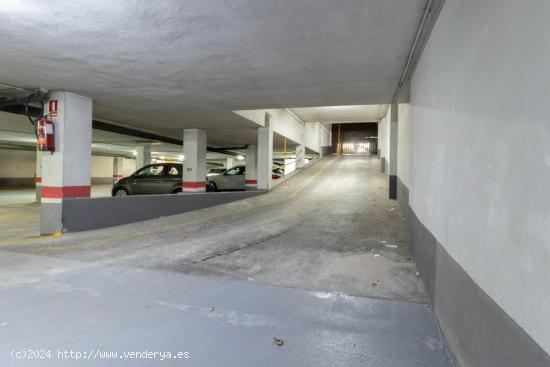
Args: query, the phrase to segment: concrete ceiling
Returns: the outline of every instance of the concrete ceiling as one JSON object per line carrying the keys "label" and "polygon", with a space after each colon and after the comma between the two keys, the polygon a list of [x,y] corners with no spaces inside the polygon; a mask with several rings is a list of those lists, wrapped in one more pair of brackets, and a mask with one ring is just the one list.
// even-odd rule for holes
{"label": "concrete ceiling", "polygon": [[291,109],[302,121],[307,122],[338,123],[357,122],[378,122],[384,115],[388,105],[358,105],[356,106],[338,106],[318,107],[296,108]]}
{"label": "concrete ceiling", "polygon": [[[230,111],[248,109],[346,105],[385,104],[390,102],[397,85],[426,1],[422,0],[301,0],[288,1],[256,0],[117,1],[61,0],[53,2],[16,0],[0,2],[0,31],[2,38],[0,81],[27,87],[44,87],[50,90],[69,90],[94,98],[94,117],[178,136],[182,134],[175,128],[248,129],[255,127],[253,123]],[[220,143],[230,141],[222,134]]]}

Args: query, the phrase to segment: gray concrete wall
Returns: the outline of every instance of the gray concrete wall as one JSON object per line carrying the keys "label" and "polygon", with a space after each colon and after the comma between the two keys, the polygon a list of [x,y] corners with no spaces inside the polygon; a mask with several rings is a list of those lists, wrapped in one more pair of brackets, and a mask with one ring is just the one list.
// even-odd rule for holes
{"label": "gray concrete wall", "polygon": [[0,149],[0,160],[1,164],[0,177],[0,187],[34,187],[34,181],[36,165],[36,152],[34,151],[7,149]]}
{"label": "gray concrete wall", "polygon": [[412,253],[433,305],[441,328],[453,353],[458,359],[461,367],[519,367],[550,367],[550,357],[517,322],[512,319],[470,276],[448,253],[443,246],[411,211],[409,218],[411,233]]}
{"label": "gray concrete wall", "polygon": [[[15,188],[22,187],[35,187],[36,161],[36,152],[31,150],[0,149],[0,160],[3,164],[0,173],[0,187],[11,187]],[[91,168],[92,184],[107,184],[112,183],[113,165],[113,158],[105,156],[92,156],[91,163]],[[125,167],[124,174],[129,175],[135,171],[135,160],[125,158]]]}
{"label": "gray concrete wall", "polygon": [[62,221],[64,231],[71,232],[101,228],[129,223],[192,211],[230,202],[244,199],[263,194],[263,191],[246,191],[242,192],[201,193],[185,194],[129,196],[122,198],[99,198],[77,199],[64,199]]}
{"label": "gray concrete wall", "polygon": [[420,235],[413,236],[415,258],[432,292],[436,311],[451,346],[464,366],[549,366],[548,354],[541,356],[540,351],[550,352],[550,284],[549,280],[550,248],[550,128],[548,105],[550,50],[550,2],[534,0],[516,1],[512,0],[447,0],[413,77],[411,88],[411,125],[410,206],[416,217],[435,239]]}

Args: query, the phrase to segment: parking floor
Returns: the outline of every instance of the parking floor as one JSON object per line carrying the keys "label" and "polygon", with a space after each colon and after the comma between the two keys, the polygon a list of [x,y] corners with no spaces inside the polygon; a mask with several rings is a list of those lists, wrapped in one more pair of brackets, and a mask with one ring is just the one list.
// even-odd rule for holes
{"label": "parking floor", "polygon": [[[36,200],[35,188],[15,189],[5,189],[0,189],[0,244],[11,241],[15,239],[34,238],[40,236],[40,207]],[[93,197],[106,197],[110,196],[111,185],[93,185],[91,195]]]}
{"label": "parking floor", "polygon": [[[362,156],[328,158],[290,179],[268,194],[199,211],[128,225],[37,240],[16,241],[2,244],[0,275],[0,308],[7,310],[0,327],[9,343],[0,343],[0,360],[15,366],[22,365],[4,357],[10,348],[46,346],[53,340],[59,345],[83,351],[100,348],[113,351],[158,350],[188,351],[191,356],[186,363],[197,366],[231,365],[240,366],[277,365],[300,366],[448,366],[451,362],[414,264],[410,259],[405,219],[395,202],[387,199],[387,178],[379,173],[379,159]],[[129,361],[124,358],[111,365],[151,365],[151,360]],[[186,365],[175,359],[165,365]]]}

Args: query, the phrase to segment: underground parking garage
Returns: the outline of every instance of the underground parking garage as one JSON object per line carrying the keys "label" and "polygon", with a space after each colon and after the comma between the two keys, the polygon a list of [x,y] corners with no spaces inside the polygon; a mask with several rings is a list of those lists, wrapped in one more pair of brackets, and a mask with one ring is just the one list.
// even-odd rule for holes
{"label": "underground parking garage", "polygon": [[549,206],[550,126],[547,115],[550,7],[541,1],[483,0],[347,1],[153,2],[60,1],[50,4],[30,0],[0,1],[0,240],[0,366],[108,366],[528,366],[550,366]]}

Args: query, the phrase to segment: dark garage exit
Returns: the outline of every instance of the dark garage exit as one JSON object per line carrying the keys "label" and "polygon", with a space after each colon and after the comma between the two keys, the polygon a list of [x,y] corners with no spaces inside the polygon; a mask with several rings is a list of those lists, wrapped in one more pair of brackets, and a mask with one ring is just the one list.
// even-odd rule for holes
{"label": "dark garage exit", "polygon": [[332,153],[353,154],[361,154],[372,155],[376,154],[378,145],[377,137],[378,127],[378,123],[342,123],[340,124],[332,124]]}

